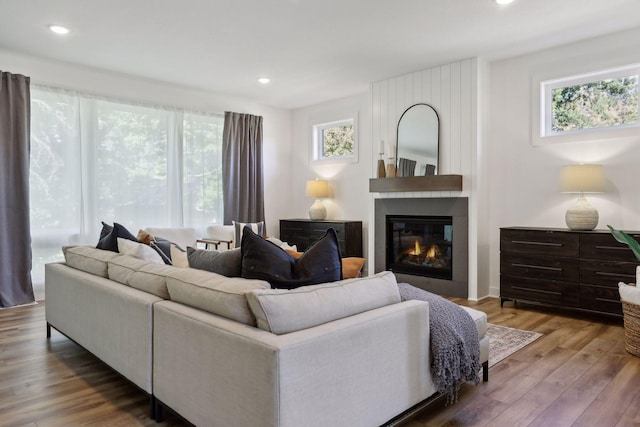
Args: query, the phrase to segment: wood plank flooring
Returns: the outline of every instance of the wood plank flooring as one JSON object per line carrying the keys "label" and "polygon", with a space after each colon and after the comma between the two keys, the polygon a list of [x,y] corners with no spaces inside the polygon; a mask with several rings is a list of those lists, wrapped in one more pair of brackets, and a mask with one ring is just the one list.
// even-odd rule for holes
{"label": "wood plank flooring", "polygon": [[[508,302],[501,308],[497,299],[489,298],[478,303],[456,300],[460,304],[471,306],[487,313],[491,323],[544,333],[543,337],[491,368],[489,381],[478,386],[464,385],[457,403],[446,407],[442,399],[402,422],[402,427],[454,426],[640,426],[640,359],[624,351],[624,332],[621,321],[547,309]],[[87,425],[124,426],[189,426],[182,420],[169,412],[165,421],[159,424],[149,418],[149,402],[146,394],[113,371],[96,358],[54,330],[50,340],[46,339],[44,303],[36,305],[0,310],[0,426],[64,426]]]}

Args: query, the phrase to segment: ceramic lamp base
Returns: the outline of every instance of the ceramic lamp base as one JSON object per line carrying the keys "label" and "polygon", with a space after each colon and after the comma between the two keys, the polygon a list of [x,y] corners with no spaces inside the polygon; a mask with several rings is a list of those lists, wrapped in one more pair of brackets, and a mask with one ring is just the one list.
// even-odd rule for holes
{"label": "ceramic lamp base", "polygon": [[320,199],[316,199],[313,205],[310,207],[309,212],[309,216],[311,220],[323,220],[326,218],[327,212],[326,207],[325,207]]}
{"label": "ceramic lamp base", "polygon": [[573,230],[592,230],[597,226],[599,219],[598,211],[583,197],[577,199],[575,204],[566,211],[565,220],[568,227]]}

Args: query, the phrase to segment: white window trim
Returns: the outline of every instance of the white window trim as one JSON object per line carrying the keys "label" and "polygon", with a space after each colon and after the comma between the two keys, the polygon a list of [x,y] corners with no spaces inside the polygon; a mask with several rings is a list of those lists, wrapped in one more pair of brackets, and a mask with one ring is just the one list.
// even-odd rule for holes
{"label": "white window trim", "polygon": [[[321,164],[358,163],[358,156],[359,146],[358,139],[358,113],[356,112],[350,117],[318,123],[311,123],[310,130],[311,134],[310,159],[310,164]],[[322,149],[319,138],[319,134],[321,130],[330,127],[334,127],[346,123],[352,123],[353,127],[353,154],[351,155],[329,157],[327,158],[322,157],[321,153]]]}
{"label": "white window trim", "polygon": [[634,124],[585,129],[563,132],[554,132],[550,131],[551,121],[551,109],[550,102],[552,90],[556,88],[582,84],[600,79],[625,77],[634,74],[640,75],[640,64],[634,64],[625,66],[610,68],[598,71],[548,78],[537,76],[532,79],[532,112],[531,141],[533,146],[570,142],[604,141],[615,139],[638,139],[638,129],[640,125],[640,116],[638,122]]}

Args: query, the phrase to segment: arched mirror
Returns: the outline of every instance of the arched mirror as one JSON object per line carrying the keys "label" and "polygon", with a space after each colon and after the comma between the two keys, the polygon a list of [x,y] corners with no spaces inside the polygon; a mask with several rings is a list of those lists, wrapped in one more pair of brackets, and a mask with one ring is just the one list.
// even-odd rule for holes
{"label": "arched mirror", "polygon": [[397,176],[434,175],[438,174],[439,144],[439,118],[434,108],[426,104],[415,104],[407,109],[399,119],[397,131],[397,143],[396,158]]}

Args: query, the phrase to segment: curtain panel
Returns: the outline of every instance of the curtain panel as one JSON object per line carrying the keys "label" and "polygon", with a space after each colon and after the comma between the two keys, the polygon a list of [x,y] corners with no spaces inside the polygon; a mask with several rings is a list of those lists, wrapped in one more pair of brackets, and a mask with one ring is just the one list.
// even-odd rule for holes
{"label": "curtain panel", "polygon": [[31,173],[30,178],[32,251],[33,259],[31,274],[36,289],[44,280],[44,264],[64,260],[61,246],[83,244],[96,245],[102,222],[119,222],[134,233],[145,227],[192,227],[202,234],[210,223],[222,224],[222,150],[223,114],[209,114],[175,108],[103,98],[79,92],[35,85],[31,85]]}
{"label": "curtain panel", "polygon": [[31,253],[29,191],[30,143],[30,77],[1,71],[0,88],[0,255],[0,307],[7,307],[34,302],[34,296],[31,279]]}
{"label": "curtain panel", "polygon": [[264,193],[262,143],[262,117],[248,114],[225,112],[225,116],[223,132],[223,190],[224,224],[230,224],[234,221],[247,223],[264,221]]}

